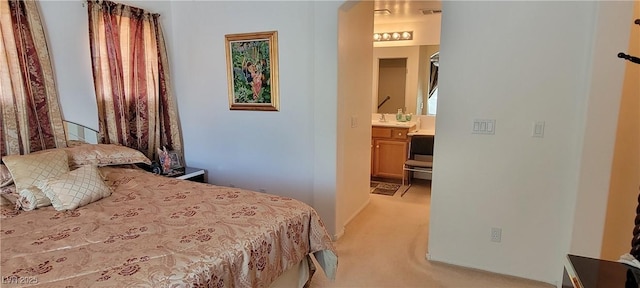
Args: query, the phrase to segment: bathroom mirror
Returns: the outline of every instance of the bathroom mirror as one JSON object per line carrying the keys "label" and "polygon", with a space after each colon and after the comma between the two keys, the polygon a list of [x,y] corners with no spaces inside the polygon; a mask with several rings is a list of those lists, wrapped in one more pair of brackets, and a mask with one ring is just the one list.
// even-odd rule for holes
{"label": "bathroom mirror", "polygon": [[427,115],[435,115],[437,109],[438,87],[438,81],[439,59],[439,51],[435,53],[430,57],[430,69],[429,76],[430,74],[429,82],[427,106]]}
{"label": "bathroom mirror", "polygon": [[[437,83],[439,63],[439,45],[422,45],[418,46],[374,47],[373,60],[374,65],[373,78],[374,88],[372,98],[372,113],[386,113],[395,114],[399,109],[403,109],[404,113],[411,113],[417,115],[434,115],[437,98]],[[437,59],[435,63],[431,59]]]}
{"label": "bathroom mirror", "polygon": [[379,59],[378,90],[377,105],[378,113],[393,114],[397,113],[398,109],[405,111],[405,87],[407,72],[407,58],[393,58],[389,59]]}

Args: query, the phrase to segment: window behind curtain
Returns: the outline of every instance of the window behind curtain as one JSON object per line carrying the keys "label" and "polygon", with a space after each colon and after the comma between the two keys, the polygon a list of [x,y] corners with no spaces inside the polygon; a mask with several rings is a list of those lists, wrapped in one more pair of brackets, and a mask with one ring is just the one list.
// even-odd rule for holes
{"label": "window behind curtain", "polygon": [[175,104],[170,86],[167,55],[159,19],[160,15],[150,13],[142,9],[109,1],[90,1],[88,6],[90,42],[95,90],[98,104],[100,142],[105,143],[116,143],[140,150],[150,158],[155,159],[159,148],[166,147],[182,156],[182,143]]}

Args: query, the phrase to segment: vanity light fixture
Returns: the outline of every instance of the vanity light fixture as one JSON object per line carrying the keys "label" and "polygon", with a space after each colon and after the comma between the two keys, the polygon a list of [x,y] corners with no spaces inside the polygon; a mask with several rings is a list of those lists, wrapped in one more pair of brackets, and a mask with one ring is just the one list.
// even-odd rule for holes
{"label": "vanity light fixture", "polygon": [[395,41],[408,40],[412,40],[413,38],[413,31],[400,31],[398,32],[392,32],[374,33],[373,36],[373,40],[376,41]]}

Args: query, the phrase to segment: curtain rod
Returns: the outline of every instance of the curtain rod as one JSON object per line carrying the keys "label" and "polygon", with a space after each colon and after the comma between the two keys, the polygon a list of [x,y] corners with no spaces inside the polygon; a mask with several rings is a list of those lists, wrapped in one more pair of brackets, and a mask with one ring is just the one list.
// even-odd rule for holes
{"label": "curtain rod", "polygon": [[[141,11],[143,11],[143,13],[147,13],[152,16],[159,17],[162,15],[158,13],[153,13],[148,11],[148,10],[134,6],[113,1],[110,2],[112,2],[119,5],[124,5],[129,7],[133,9],[137,9]],[[81,3],[82,7],[87,7],[89,1],[92,1],[90,0],[82,0]],[[92,0],[97,3],[101,3],[104,1],[98,0]]]}

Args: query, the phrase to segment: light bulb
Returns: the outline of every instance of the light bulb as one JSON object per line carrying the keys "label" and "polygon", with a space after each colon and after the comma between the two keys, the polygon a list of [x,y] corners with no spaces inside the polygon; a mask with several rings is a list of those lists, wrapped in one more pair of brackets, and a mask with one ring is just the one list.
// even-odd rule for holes
{"label": "light bulb", "polygon": [[377,33],[374,33],[373,37],[374,41],[380,41],[381,39],[381,35]]}
{"label": "light bulb", "polygon": [[395,40],[399,40],[401,35],[399,34],[401,33],[395,32],[392,34],[392,38]]}
{"label": "light bulb", "polygon": [[411,37],[411,33],[407,32],[403,32],[402,34],[402,38],[405,39],[410,39]]}
{"label": "light bulb", "polygon": [[388,33],[383,33],[382,35],[382,39],[385,40],[389,40],[391,37],[392,36]]}

